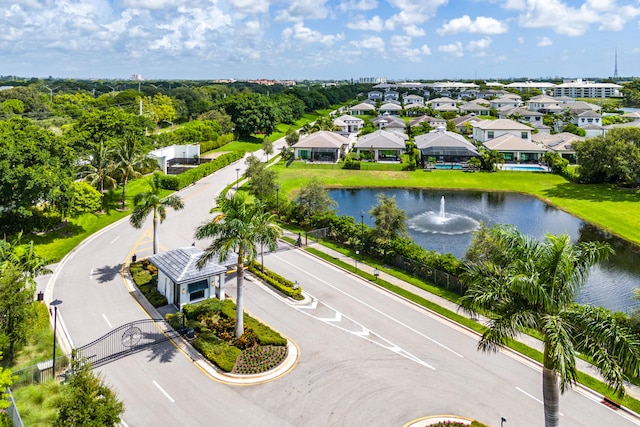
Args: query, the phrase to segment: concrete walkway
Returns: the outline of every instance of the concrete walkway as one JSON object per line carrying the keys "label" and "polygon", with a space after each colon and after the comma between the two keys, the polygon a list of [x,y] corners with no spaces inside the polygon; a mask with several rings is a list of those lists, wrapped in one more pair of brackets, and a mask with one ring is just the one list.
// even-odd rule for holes
{"label": "concrete walkway", "polygon": [[[380,279],[413,293],[453,312],[471,319],[472,317],[461,309],[459,305],[417,287],[380,270],[379,275]],[[354,259],[348,256],[308,239],[309,246],[347,264],[354,264]],[[581,359],[576,359],[576,363],[579,370],[603,382],[605,382],[595,367]],[[543,343],[537,339],[523,334],[518,337],[518,341],[523,343],[530,347],[542,352],[543,348]],[[626,390],[628,395],[640,400],[640,387],[630,384],[626,384]],[[367,273],[373,276],[375,268],[368,265],[362,262],[358,262],[358,269]],[[298,239],[298,233],[285,232],[285,236],[294,240]],[[604,397],[597,393],[585,387],[578,385],[582,389],[598,396],[599,400]],[[472,318],[486,324],[488,320],[481,316],[477,315]],[[530,363],[537,365],[541,368],[540,364],[525,356],[519,355]],[[345,270],[351,274],[355,274],[353,271]],[[305,243],[304,235],[301,242]],[[512,354],[519,354],[513,351]]]}

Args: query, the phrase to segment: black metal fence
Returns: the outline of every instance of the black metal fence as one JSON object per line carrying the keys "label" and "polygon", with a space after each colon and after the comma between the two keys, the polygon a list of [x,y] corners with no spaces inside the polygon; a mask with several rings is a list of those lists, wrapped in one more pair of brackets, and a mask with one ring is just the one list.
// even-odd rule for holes
{"label": "black metal fence", "polygon": [[163,319],[144,319],[120,326],[102,337],[90,343],[76,349],[74,356],[80,360],[85,360],[90,363],[94,367],[99,366],[142,350],[165,341],[178,337],[179,333],[175,330]]}
{"label": "black metal fence", "polygon": [[6,410],[8,414],[12,421],[12,427],[25,427],[22,421],[18,410],[12,395],[10,387],[6,389],[7,394],[8,394],[10,405]]}

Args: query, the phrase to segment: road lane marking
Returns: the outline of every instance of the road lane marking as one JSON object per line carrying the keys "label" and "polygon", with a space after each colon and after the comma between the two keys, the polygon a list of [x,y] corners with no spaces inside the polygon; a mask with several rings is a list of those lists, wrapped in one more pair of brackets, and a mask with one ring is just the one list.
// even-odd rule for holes
{"label": "road lane marking", "polygon": [[117,237],[110,242],[112,244],[116,242],[120,237],[119,234]]}
{"label": "road lane marking", "polygon": [[91,269],[90,272],[90,280],[93,280],[93,275],[95,271],[95,269]]}
{"label": "road lane marking", "polygon": [[[317,307],[319,305],[323,308],[331,310],[336,314],[332,317],[318,317],[308,310],[299,310],[305,306],[298,307],[292,306],[301,313],[320,321],[326,324],[337,328],[343,331],[362,338],[372,343],[417,363],[432,370],[437,369],[415,356],[399,347],[380,335],[366,328],[354,320],[342,314],[328,305],[314,298]],[[355,331],[339,325],[339,323],[351,323],[360,329]]]}
{"label": "road lane marking", "polygon": [[367,303],[344,291],[336,287],[290,262],[277,255],[273,254],[272,255],[296,269],[312,277],[318,281],[334,289],[370,309],[378,313],[396,323],[402,326],[435,344],[461,358],[465,357],[464,356],[443,344],[417,330],[410,326],[383,312]]}
{"label": "road lane marking", "polygon": [[111,323],[109,321],[105,314],[102,314],[103,317],[110,329],[113,329],[113,327]]}
{"label": "road lane marking", "polygon": [[[516,389],[530,398],[543,405],[544,405],[543,401],[528,393],[519,387],[515,387]],[[565,415],[561,412],[559,412],[560,417]]]}
{"label": "road lane marking", "polygon": [[165,396],[171,403],[175,403],[175,400],[159,385],[154,379],[152,382]]}

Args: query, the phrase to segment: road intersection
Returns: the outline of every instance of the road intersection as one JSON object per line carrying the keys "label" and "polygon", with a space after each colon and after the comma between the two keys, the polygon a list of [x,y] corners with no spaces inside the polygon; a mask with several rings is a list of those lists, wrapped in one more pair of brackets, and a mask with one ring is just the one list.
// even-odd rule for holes
{"label": "road intersection", "polygon": [[[300,305],[251,280],[245,285],[245,306],[254,316],[271,325],[297,344],[300,354],[293,370],[273,380],[250,386],[228,385],[211,376],[174,344],[167,342],[99,368],[106,380],[125,402],[124,424],[131,426],[206,426],[214,424],[229,426],[304,426],[401,425],[425,415],[453,413],[471,417],[495,426],[504,415],[512,426],[543,425],[540,366],[508,352],[481,353],[476,350],[477,335],[345,271],[325,263],[305,252],[283,244],[276,252],[265,255],[265,266],[292,280],[298,280],[309,299]],[[82,346],[122,324],[148,316],[132,296],[120,272],[134,253],[140,258],[151,254],[150,219],[140,232],[123,220],[90,237],[58,264],[47,288],[47,300],[63,300],[60,313],[73,346]],[[177,193],[185,202],[185,210],[170,212],[159,230],[161,248],[207,245],[192,238],[196,227],[207,220],[217,194],[236,177],[235,167],[245,167],[239,162]],[[576,388],[561,397],[562,426],[640,426],[639,420],[600,404],[597,396]],[[227,282],[227,295],[235,296],[235,281]]]}

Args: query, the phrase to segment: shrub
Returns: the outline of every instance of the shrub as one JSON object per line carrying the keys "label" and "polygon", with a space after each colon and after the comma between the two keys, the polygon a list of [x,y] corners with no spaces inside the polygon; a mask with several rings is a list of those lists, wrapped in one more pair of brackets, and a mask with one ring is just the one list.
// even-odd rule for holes
{"label": "shrub", "polygon": [[152,279],[151,273],[146,270],[142,270],[132,275],[133,280],[138,287],[140,287],[146,285],[150,283]]}
{"label": "shrub", "polygon": [[247,267],[251,273],[255,275],[269,285],[275,288],[286,295],[298,300],[302,300],[302,288],[294,289],[294,282],[291,281],[267,269],[263,272],[260,265],[255,261]]}
{"label": "shrub", "polygon": [[287,347],[271,346],[260,346],[247,349],[241,353],[236,361],[235,367],[232,372],[240,374],[255,374],[265,372],[278,366],[287,356]]}
{"label": "shrub", "polygon": [[193,342],[194,347],[200,351],[207,359],[213,362],[225,372],[231,372],[233,369],[237,359],[241,352],[241,350],[221,340],[212,333],[208,333],[200,333],[196,339]]}
{"label": "shrub", "polygon": [[361,163],[355,157],[350,154],[346,157],[344,164],[343,169],[354,170],[360,170],[361,168]]}

